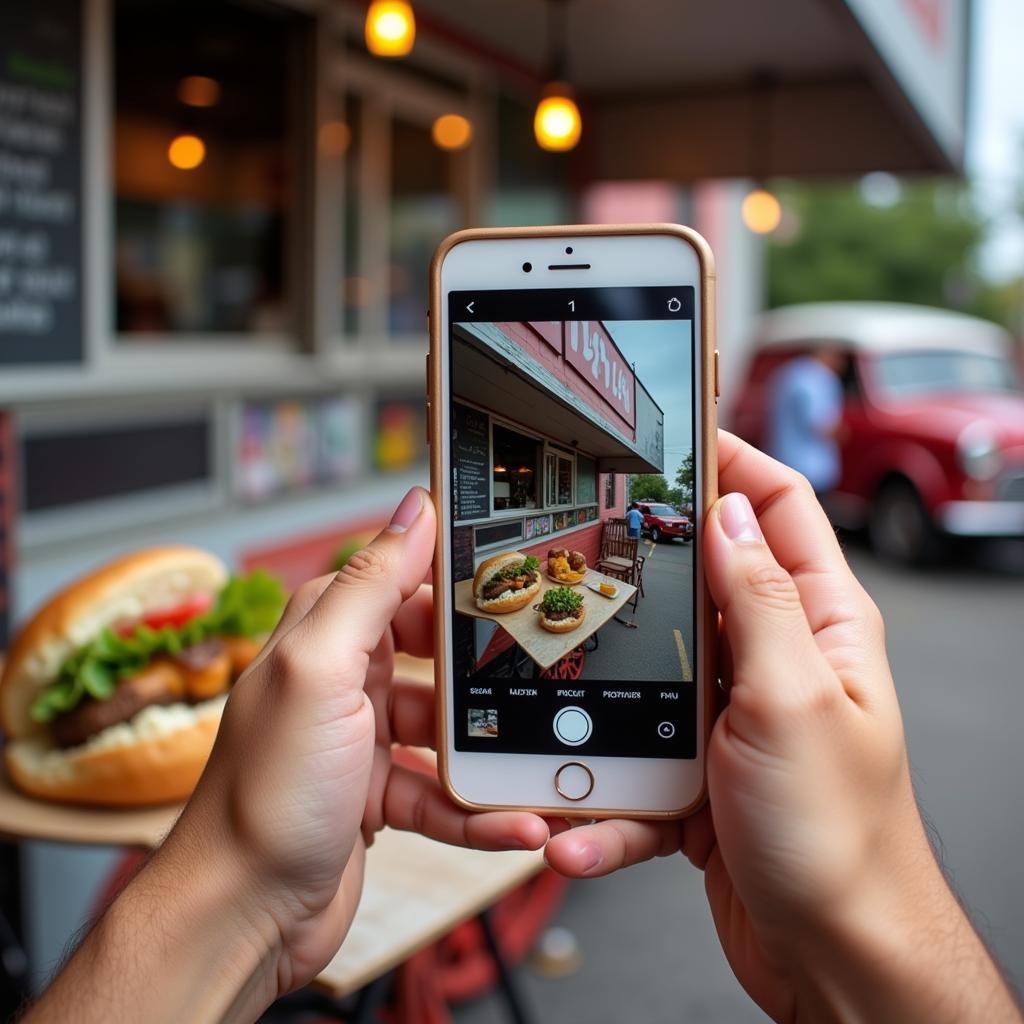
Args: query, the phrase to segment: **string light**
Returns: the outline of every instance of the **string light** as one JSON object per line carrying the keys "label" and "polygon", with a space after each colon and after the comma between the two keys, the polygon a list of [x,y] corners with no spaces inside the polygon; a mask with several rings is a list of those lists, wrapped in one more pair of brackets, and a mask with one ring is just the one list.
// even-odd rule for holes
{"label": "string light", "polygon": [[191,170],[200,166],[205,161],[206,147],[202,139],[193,134],[179,134],[169,144],[167,154],[169,162],[176,168],[182,170]]}
{"label": "string light", "polygon": [[756,188],[746,195],[741,205],[741,214],[744,222],[748,229],[757,234],[768,234],[774,231],[778,227],[781,220],[781,204],[775,195],[763,188]]}
{"label": "string light", "polygon": [[179,82],[177,92],[179,101],[188,106],[199,108],[209,108],[217,105],[221,96],[221,84],[216,80],[207,76],[193,75],[182,78]]}
{"label": "string light", "polygon": [[472,124],[467,118],[458,114],[450,113],[439,116],[432,124],[432,138],[435,145],[444,150],[460,150],[466,147],[472,139]]}
{"label": "string light", "polygon": [[415,38],[415,18],[411,5],[405,0],[373,0],[367,12],[365,24],[365,39],[368,50],[374,55],[388,58],[404,57],[412,50]]}

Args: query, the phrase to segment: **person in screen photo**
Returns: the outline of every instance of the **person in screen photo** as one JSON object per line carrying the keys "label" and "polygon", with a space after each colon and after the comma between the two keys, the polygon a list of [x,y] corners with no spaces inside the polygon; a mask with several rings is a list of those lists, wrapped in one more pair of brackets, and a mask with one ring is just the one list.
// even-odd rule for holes
{"label": "person in screen photo", "polygon": [[639,509],[637,502],[633,502],[626,514],[627,528],[627,535],[632,538],[640,538],[643,521],[643,515]]}
{"label": "person in screen photo", "polygon": [[657,519],[657,532],[646,531],[638,500],[682,504],[691,497],[680,489],[693,449],[691,374],[689,320],[462,322],[452,326],[451,483],[452,508],[453,646],[455,677],[475,683],[495,679],[609,680],[642,679],[664,683],[691,681],[694,625],[693,558],[688,519],[674,515]]}

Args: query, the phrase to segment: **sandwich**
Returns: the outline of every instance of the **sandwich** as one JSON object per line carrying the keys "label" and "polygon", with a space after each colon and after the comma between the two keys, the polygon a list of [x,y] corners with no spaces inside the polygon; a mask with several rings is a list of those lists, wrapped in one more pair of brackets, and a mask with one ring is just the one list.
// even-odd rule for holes
{"label": "sandwich", "polygon": [[568,586],[548,589],[541,602],[534,608],[539,612],[539,620],[542,628],[552,633],[566,633],[578,628],[587,616],[582,597]]}
{"label": "sandwich", "polygon": [[136,806],[182,800],[190,794],[210,753],[229,688],[256,655],[283,611],[284,593],[278,581],[262,572],[230,580],[223,564],[213,555],[192,547],[177,546],[138,550],[72,583],[42,607],[14,640],[0,683],[0,720],[7,737],[5,760],[12,781],[26,793],[40,798],[86,804]]}
{"label": "sandwich", "polygon": [[478,568],[474,576],[473,591],[476,607],[491,613],[508,613],[525,607],[540,590],[540,564],[537,558],[517,552],[504,552],[485,560]]}

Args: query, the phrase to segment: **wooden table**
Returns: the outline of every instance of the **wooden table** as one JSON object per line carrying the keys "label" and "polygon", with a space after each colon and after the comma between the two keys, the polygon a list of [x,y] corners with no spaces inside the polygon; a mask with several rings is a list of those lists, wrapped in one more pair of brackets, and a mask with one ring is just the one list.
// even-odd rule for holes
{"label": "wooden table", "polygon": [[[587,613],[583,623],[576,629],[568,633],[551,633],[539,626],[539,613],[533,609],[533,605],[539,603],[548,589],[562,585],[541,574],[542,589],[526,607],[510,613],[492,614],[477,607],[473,595],[473,579],[468,579],[455,583],[455,611],[465,615],[491,621],[504,628],[521,648],[543,669],[548,669],[593,634],[619,611],[632,597],[637,588],[588,567],[586,576],[574,589],[578,590],[583,598]],[[608,598],[587,589],[587,584],[608,582],[619,588],[615,598]]]}
{"label": "wooden table", "polygon": [[[333,998],[342,999],[395,968],[406,959],[543,869],[542,851],[481,852],[444,845],[414,834],[383,830],[368,852],[364,888],[358,913],[341,949],[313,983]],[[15,840],[48,840],[80,844],[154,848],[160,844],[180,813],[180,806],[125,811],[84,808],[39,801],[19,793],[0,770],[0,837]],[[395,673],[406,678],[432,679],[432,662],[402,658]]]}

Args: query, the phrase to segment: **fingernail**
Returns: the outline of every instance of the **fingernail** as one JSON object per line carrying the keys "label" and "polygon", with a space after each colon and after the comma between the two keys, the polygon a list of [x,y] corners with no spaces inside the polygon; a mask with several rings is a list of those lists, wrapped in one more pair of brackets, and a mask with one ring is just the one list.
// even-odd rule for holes
{"label": "fingernail", "polygon": [[419,488],[413,488],[406,495],[395,511],[387,528],[391,532],[400,533],[406,531],[418,517],[423,508],[423,491]]}
{"label": "fingernail", "polygon": [[583,863],[582,869],[582,873],[587,873],[597,868],[602,862],[603,858],[601,849],[599,845],[592,842],[588,842],[579,849],[578,856]]}
{"label": "fingernail", "polygon": [[749,500],[743,493],[730,493],[723,498],[719,506],[719,516],[724,531],[731,540],[739,544],[762,543],[764,538]]}

